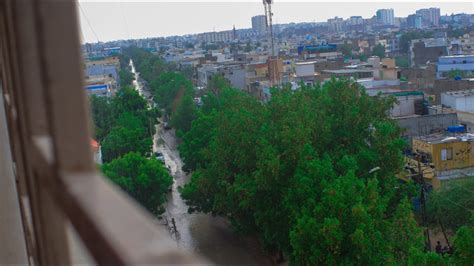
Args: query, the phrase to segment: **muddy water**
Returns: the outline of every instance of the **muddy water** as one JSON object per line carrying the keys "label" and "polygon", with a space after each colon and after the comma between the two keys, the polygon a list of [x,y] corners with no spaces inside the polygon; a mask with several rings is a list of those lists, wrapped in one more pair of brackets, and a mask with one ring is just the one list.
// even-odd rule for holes
{"label": "muddy water", "polygon": [[[174,178],[174,182],[171,193],[169,193],[164,217],[169,223],[170,236],[176,241],[177,247],[192,251],[206,258],[211,262],[216,264],[235,265],[272,265],[271,260],[261,252],[259,247],[254,239],[247,239],[239,237],[234,233],[226,220],[222,218],[200,213],[189,214],[185,203],[180,196],[178,191],[178,187],[184,185],[190,177],[181,170],[182,163],[177,150],[175,136],[173,130],[166,131],[158,127],[154,142],[154,150],[162,152]],[[171,218],[174,218],[177,230],[176,234],[171,223]]]}

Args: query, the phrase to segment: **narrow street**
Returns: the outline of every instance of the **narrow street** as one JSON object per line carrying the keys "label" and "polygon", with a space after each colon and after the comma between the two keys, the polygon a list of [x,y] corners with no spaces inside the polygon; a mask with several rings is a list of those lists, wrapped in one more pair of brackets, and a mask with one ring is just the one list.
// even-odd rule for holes
{"label": "narrow street", "polygon": [[[214,217],[209,214],[197,213],[189,214],[187,205],[181,197],[177,188],[187,183],[191,175],[187,175],[182,170],[182,161],[179,155],[176,138],[174,130],[164,130],[161,123],[156,126],[156,133],[153,138],[153,152],[159,151],[164,155],[165,163],[169,168],[174,180],[171,192],[167,195],[166,211],[163,215],[163,226],[167,226],[170,232],[170,237],[175,241],[178,248],[186,249],[204,257],[213,263],[223,265],[272,265],[271,259],[260,251],[260,246],[254,238],[240,237],[233,232],[227,220],[220,217]],[[148,97],[151,93],[143,88],[140,83],[139,76],[131,61],[132,71],[136,78],[133,85],[143,97]],[[175,220],[177,232],[173,232],[171,222],[173,218]],[[152,101],[147,98],[149,104]]]}
{"label": "narrow street", "polygon": [[189,180],[190,176],[185,174],[181,169],[182,165],[181,159],[177,150],[176,139],[174,134],[174,130],[164,130],[159,125],[154,142],[154,150],[161,151],[164,155],[166,164],[170,167],[174,182],[171,193],[168,194],[164,217],[169,223],[173,217],[176,223],[177,233],[170,230],[170,235],[176,242],[178,247],[192,251],[206,258],[215,264],[240,265],[271,265],[271,260],[261,252],[258,243],[253,239],[239,238],[232,230],[229,224],[225,219],[207,214],[197,213],[189,214],[187,210],[187,206],[179,194],[178,187],[183,185]]}

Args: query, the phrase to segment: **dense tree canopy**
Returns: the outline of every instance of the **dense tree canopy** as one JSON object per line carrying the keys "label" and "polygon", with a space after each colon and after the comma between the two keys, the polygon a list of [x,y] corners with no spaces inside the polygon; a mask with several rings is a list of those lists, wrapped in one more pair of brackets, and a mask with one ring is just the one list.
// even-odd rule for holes
{"label": "dense tree canopy", "polygon": [[109,98],[105,97],[100,97],[95,95],[91,95],[89,99],[90,101],[92,117],[95,127],[95,135],[98,140],[102,141],[109,132],[112,127],[114,123],[114,109],[110,103]]}
{"label": "dense tree canopy", "polygon": [[460,227],[469,223],[471,216],[470,210],[474,210],[474,179],[468,178],[469,179],[451,181],[445,184],[438,190],[431,193],[427,204],[429,217],[432,223],[437,224],[439,220],[444,226],[455,231],[460,228]]}
{"label": "dense tree canopy", "polygon": [[373,56],[378,56],[380,58],[384,58],[385,56],[385,47],[383,45],[379,44],[378,44],[373,48],[372,53]]}
{"label": "dense tree canopy", "polygon": [[120,81],[119,81],[122,86],[125,85],[131,86],[134,79],[133,74],[127,69],[120,69],[119,72],[119,77]]}
{"label": "dense tree canopy", "polygon": [[[189,170],[195,170],[189,183],[180,190],[192,211],[210,212],[228,217],[238,231],[257,234],[266,248],[275,251],[284,251],[294,264],[311,265],[326,263],[333,264],[352,262],[371,264],[406,262],[411,248],[419,250],[424,244],[407,200],[410,195],[405,187],[398,184],[394,176],[401,169],[403,141],[399,137],[400,130],[386,114],[393,102],[391,98],[369,97],[360,86],[352,82],[341,80],[332,80],[322,86],[302,87],[296,91],[288,89],[273,90],[271,99],[267,104],[263,104],[247,94],[225,87],[216,95],[209,97],[189,131],[184,136],[180,151]],[[376,167],[381,169],[373,174],[370,170]],[[400,245],[402,240],[407,246]]]}
{"label": "dense tree canopy", "polygon": [[160,214],[164,211],[160,206],[165,202],[167,189],[172,185],[172,178],[167,171],[162,162],[153,158],[149,159],[145,158],[137,153],[131,152],[102,166],[103,173],[152,213],[156,215]]}
{"label": "dense tree canopy", "polygon": [[124,113],[117,119],[116,124],[105,138],[102,144],[103,162],[109,162],[132,151],[138,152],[139,154],[144,155],[151,150],[152,143],[151,136],[147,134],[147,129],[139,118],[130,113]]}
{"label": "dense tree canopy", "polygon": [[197,116],[197,108],[192,96],[188,93],[183,96],[177,107],[175,112],[172,115],[172,121],[171,119],[172,124],[176,129],[179,136],[186,132],[190,130],[192,122]]}
{"label": "dense tree canopy", "polygon": [[471,222],[463,226],[458,230],[454,240],[454,251],[453,262],[457,265],[471,265],[474,261],[474,212],[471,212]]}
{"label": "dense tree canopy", "polygon": [[178,73],[170,72],[166,72],[151,81],[150,85],[154,95],[155,102],[169,114],[175,111],[181,100],[184,95],[193,95],[194,90],[191,82],[182,75]]}

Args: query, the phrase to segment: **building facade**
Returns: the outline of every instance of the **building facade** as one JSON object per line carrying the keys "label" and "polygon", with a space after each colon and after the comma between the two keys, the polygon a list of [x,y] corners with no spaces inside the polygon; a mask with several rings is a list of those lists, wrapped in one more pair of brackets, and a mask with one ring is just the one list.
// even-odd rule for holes
{"label": "building facade", "polygon": [[385,25],[394,25],[395,23],[394,14],[394,10],[392,9],[378,9],[376,13],[377,20],[380,24]]}
{"label": "building facade", "polygon": [[461,75],[468,76],[472,75],[474,72],[474,55],[456,55],[454,56],[442,56],[438,58],[437,71],[437,78],[439,79],[448,77],[449,72],[454,70],[459,71]]}
{"label": "building facade", "polygon": [[416,11],[416,15],[420,16],[421,17],[423,22],[423,26],[427,27],[434,26],[439,26],[440,16],[440,9],[438,8],[430,8],[426,9],[421,9]]}
{"label": "building facade", "polygon": [[251,21],[252,23],[252,30],[253,30],[259,34],[262,35],[266,34],[267,29],[267,25],[266,18],[264,15],[260,15],[252,17]]}

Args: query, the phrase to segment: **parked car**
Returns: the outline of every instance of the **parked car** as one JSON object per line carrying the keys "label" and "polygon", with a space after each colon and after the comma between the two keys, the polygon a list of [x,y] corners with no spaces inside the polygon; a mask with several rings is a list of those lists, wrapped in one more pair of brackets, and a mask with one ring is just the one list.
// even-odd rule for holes
{"label": "parked car", "polygon": [[156,152],[154,153],[157,160],[164,162],[165,160],[164,155],[160,152]]}

